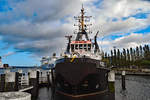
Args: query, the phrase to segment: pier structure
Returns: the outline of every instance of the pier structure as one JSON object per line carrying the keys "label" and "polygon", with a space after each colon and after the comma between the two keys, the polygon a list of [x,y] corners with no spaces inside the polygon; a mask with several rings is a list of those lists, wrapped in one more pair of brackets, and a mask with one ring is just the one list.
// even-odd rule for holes
{"label": "pier structure", "polygon": [[[37,94],[39,88],[44,87],[42,86],[50,87],[52,83],[52,77],[51,70],[45,70],[38,68],[33,68],[29,69],[25,74],[24,72],[21,68],[17,69],[19,70],[13,71],[9,68],[5,68],[7,69],[4,69],[4,73],[0,73],[0,92],[2,93],[13,92],[11,93],[22,92],[26,92],[31,93],[32,97],[37,97],[38,92]],[[10,99],[13,100],[20,100],[20,99]],[[6,99],[0,99],[1,100],[8,100]],[[22,99],[21,100],[25,100],[26,99]],[[28,100],[30,100],[29,98]]]}

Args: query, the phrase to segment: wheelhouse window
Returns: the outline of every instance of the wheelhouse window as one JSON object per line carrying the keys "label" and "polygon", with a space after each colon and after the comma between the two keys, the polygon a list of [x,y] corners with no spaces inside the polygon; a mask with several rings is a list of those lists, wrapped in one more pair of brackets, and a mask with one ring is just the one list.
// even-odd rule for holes
{"label": "wheelhouse window", "polygon": [[74,51],[75,47],[74,49],[74,44],[71,44],[71,51]]}
{"label": "wheelhouse window", "polygon": [[87,44],[84,44],[84,50],[87,51]]}
{"label": "wheelhouse window", "polygon": [[91,49],[91,44],[88,44],[88,51],[92,50]]}
{"label": "wheelhouse window", "polygon": [[83,44],[79,44],[79,49],[82,49],[83,48]]}
{"label": "wheelhouse window", "polygon": [[78,49],[78,44],[75,44],[75,49]]}

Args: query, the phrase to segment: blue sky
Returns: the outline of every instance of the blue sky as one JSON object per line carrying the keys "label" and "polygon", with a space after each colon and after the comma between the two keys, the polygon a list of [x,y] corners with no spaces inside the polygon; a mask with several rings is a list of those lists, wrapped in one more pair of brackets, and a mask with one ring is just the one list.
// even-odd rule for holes
{"label": "blue sky", "polygon": [[40,58],[43,56],[51,56],[55,52],[58,54],[65,50],[67,40],[65,40],[64,36],[73,33],[74,17],[78,15],[81,8],[82,2],[88,15],[92,15],[92,22],[93,26],[91,27],[93,31],[93,36],[99,29],[100,33],[98,41],[104,51],[109,51],[115,46],[120,49],[138,46],[138,45],[149,44],[150,40],[149,41],[150,33],[150,2],[147,0],[44,0],[41,4],[41,0],[0,0],[0,54],[3,58],[3,63],[7,63],[11,65],[36,65],[36,64],[40,65]]}

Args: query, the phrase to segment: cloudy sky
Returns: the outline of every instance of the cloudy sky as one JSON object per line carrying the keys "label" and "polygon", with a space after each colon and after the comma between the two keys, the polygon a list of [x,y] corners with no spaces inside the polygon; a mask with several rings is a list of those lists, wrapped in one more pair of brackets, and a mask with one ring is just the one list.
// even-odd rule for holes
{"label": "cloudy sky", "polygon": [[118,48],[125,48],[134,47],[138,45],[149,44],[150,40],[150,0],[0,0],[0,54],[3,58],[3,63],[8,63],[11,65],[31,65],[40,64],[39,60],[43,56],[51,56],[54,51],[59,55],[60,52],[65,50],[65,48],[67,41],[64,36],[73,33],[74,27],[74,16],[78,16],[83,2],[86,14],[92,16],[92,24],[91,30],[92,28],[94,34],[99,30],[100,32],[98,40],[99,45],[101,46],[104,51],[108,51],[115,46]]}

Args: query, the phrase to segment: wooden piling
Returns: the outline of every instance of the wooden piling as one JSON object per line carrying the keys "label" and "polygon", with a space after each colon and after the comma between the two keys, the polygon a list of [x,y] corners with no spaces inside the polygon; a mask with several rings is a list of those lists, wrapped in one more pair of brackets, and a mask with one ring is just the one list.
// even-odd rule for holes
{"label": "wooden piling", "polygon": [[5,74],[1,74],[0,77],[0,92],[4,92],[5,90]]}
{"label": "wooden piling", "polygon": [[36,73],[37,84],[37,88],[39,85],[39,76],[40,72],[38,70]]}
{"label": "wooden piling", "polygon": [[55,81],[55,75],[54,77],[55,73],[55,71],[54,73],[55,69],[51,69],[51,76],[52,80],[51,85],[52,95],[52,99],[54,99],[55,95],[55,84],[56,86]]}
{"label": "wooden piling", "polygon": [[32,97],[32,99],[36,99],[38,92],[38,88],[39,76],[39,72],[35,70],[31,70],[29,73],[29,85],[34,87],[33,88],[31,91]]}
{"label": "wooden piling", "polygon": [[19,89],[19,72],[16,72],[15,75],[15,91],[18,91]]}
{"label": "wooden piling", "polygon": [[126,90],[125,77],[125,71],[122,71],[122,77],[121,75],[122,79],[122,90]]}
{"label": "wooden piling", "polygon": [[50,84],[50,75],[48,71],[47,73],[47,81],[48,85],[47,85],[49,88]]}

